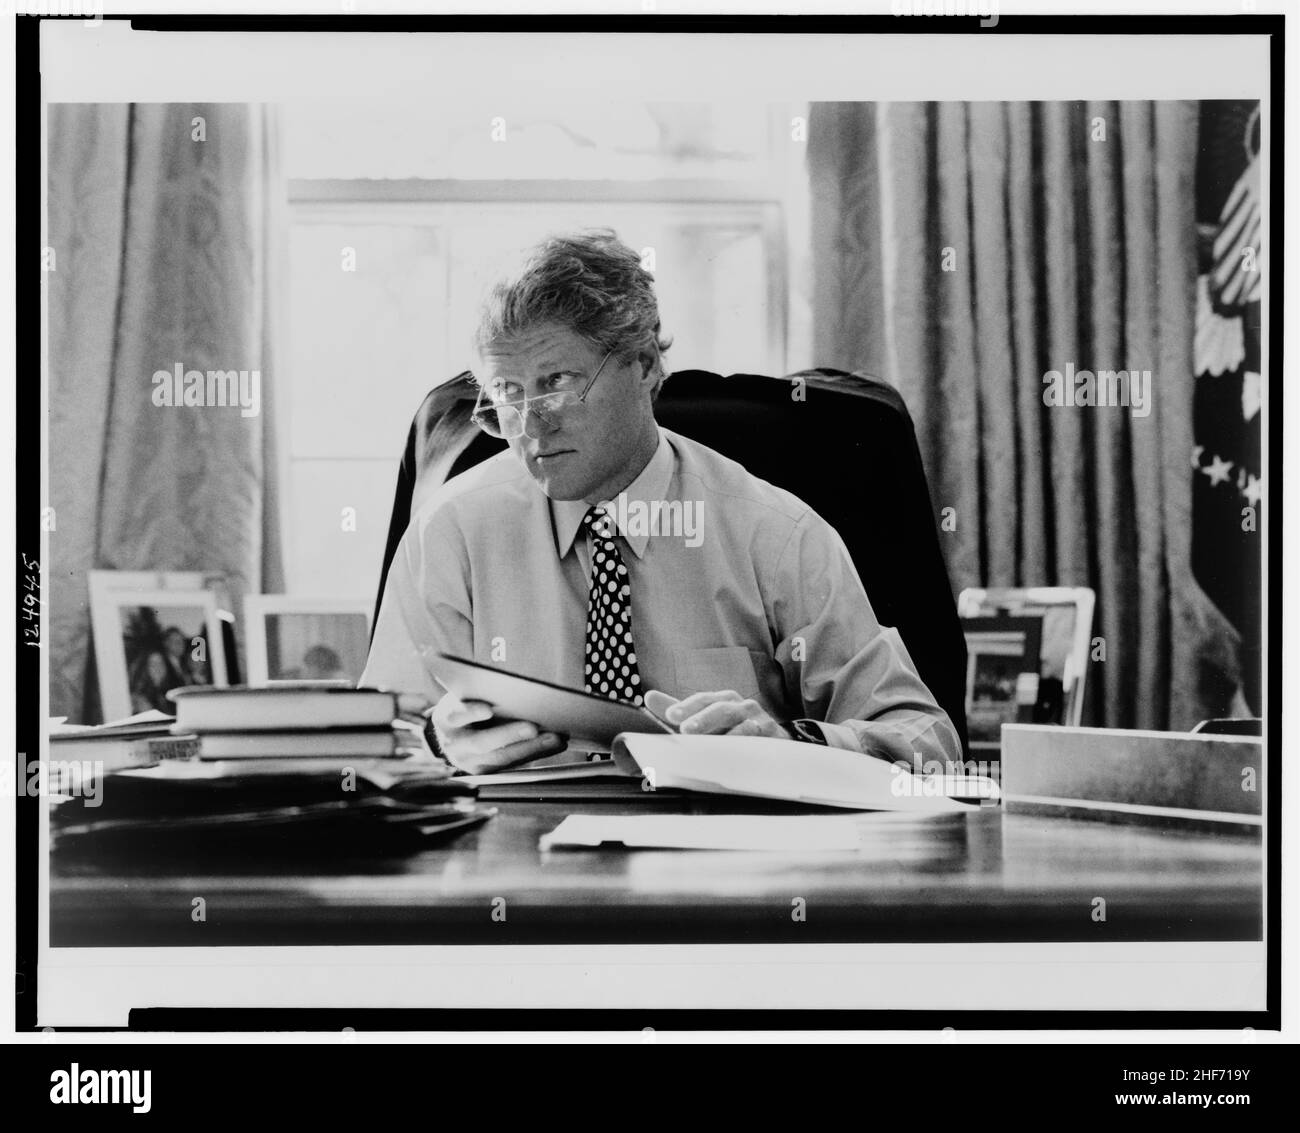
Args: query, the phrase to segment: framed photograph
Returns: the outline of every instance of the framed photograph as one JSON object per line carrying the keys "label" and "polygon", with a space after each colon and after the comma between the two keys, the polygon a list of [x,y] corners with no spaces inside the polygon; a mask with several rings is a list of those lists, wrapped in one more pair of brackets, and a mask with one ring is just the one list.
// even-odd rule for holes
{"label": "framed photograph", "polygon": [[209,591],[215,596],[225,660],[227,680],[234,685],[241,682],[240,649],[228,577],[221,571],[126,571],[92,570],[87,572],[91,609],[107,600],[110,593],[124,591]]}
{"label": "framed photograph", "polygon": [[254,685],[310,681],[355,685],[363,672],[369,648],[371,606],[365,599],[337,598],[309,598],[281,595],[249,595],[245,600],[248,670],[248,683]]}
{"label": "framed photograph", "polygon": [[1040,645],[1043,619],[1035,616],[1012,617],[1000,615],[965,618],[963,625],[967,646],[966,708],[971,749],[978,751],[996,751],[1000,749],[1002,724],[1030,720],[1039,695]]}
{"label": "framed photograph", "polygon": [[227,685],[228,679],[222,624],[215,592],[208,590],[107,590],[97,596],[92,606],[92,620],[103,714],[106,722],[153,709],[171,714],[174,709],[166,694],[176,688],[191,685]]}
{"label": "framed photograph", "polygon": [[958,597],[958,612],[965,626],[973,618],[998,616],[1009,617],[1035,617],[1041,620],[1037,700],[1032,718],[1033,722],[1077,726],[1081,723],[1095,600],[1094,590],[1084,587],[967,588]]}

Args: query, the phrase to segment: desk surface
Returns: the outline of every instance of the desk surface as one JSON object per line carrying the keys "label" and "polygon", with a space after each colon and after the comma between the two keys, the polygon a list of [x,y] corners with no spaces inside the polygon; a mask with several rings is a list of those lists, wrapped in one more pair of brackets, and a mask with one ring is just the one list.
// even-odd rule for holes
{"label": "desk surface", "polygon": [[[646,806],[622,801],[511,801],[491,803],[500,813],[452,842],[411,855],[376,859],[340,853],[307,859],[159,858],[142,852],[117,862],[55,859],[51,869],[51,945],[62,946],[614,943],[728,943],[1225,940],[1262,939],[1262,846],[1259,838],[1235,833],[1184,832],[983,810],[946,820],[890,818],[858,851],[793,855],[779,853],[615,850],[539,852],[537,840],[570,813],[645,813]],[[202,926],[190,919],[195,896],[207,902]],[[793,919],[798,897],[803,899],[806,919]],[[1105,921],[1096,920],[1097,898],[1105,900]],[[699,802],[674,808],[700,810]]]}

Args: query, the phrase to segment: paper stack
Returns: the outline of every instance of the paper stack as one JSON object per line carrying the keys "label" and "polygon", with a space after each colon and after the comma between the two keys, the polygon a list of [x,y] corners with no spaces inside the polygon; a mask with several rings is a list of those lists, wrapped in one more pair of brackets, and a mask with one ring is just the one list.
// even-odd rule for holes
{"label": "paper stack", "polygon": [[379,690],[290,686],[262,688],[184,688],[172,694],[178,710],[172,733],[194,744],[194,758],[121,769],[106,774],[96,796],[64,799],[54,812],[52,827],[58,849],[116,846],[180,853],[217,848],[263,853],[311,850],[357,855],[421,847],[428,839],[481,823],[496,813],[473,805],[474,789],[454,780],[424,745],[416,704],[404,696]]}
{"label": "paper stack", "polygon": [[301,760],[318,768],[351,766],[359,760],[404,759],[426,751],[418,716],[424,702],[392,692],[305,683],[287,683],[264,687],[191,687],[174,690],[170,695],[177,708],[175,732],[198,736],[198,759],[209,761]]}
{"label": "paper stack", "polygon": [[70,725],[63,718],[51,719],[49,731],[51,765],[58,766],[73,761],[99,767],[106,771],[135,767],[153,766],[165,759],[189,759],[198,756],[197,737],[173,734],[174,718],[155,709],[123,719],[96,726]]}

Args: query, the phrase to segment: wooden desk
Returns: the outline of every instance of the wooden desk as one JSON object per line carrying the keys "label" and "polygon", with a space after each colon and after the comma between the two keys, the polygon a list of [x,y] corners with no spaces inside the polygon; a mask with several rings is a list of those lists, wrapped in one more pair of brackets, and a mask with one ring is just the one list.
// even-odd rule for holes
{"label": "wooden desk", "polygon": [[[808,854],[616,851],[540,853],[537,840],[570,813],[644,813],[640,802],[498,802],[499,815],[449,844],[406,857],[377,860],[340,852],[327,860],[137,860],[93,863],[55,860],[51,872],[51,945],[62,946],[617,943],[745,943],[1046,941],[1261,940],[1262,925],[1262,844],[1251,835],[1174,832],[1067,819],[1004,814],[994,807],[945,821],[918,819],[887,825],[858,853]],[[677,802],[676,809],[744,810],[734,800]],[[206,900],[206,923],[191,921],[192,899]],[[792,919],[796,897],[806,904],[806,921]],[[1097,897],[1105,899],[1105,922],[1093,919]]]}

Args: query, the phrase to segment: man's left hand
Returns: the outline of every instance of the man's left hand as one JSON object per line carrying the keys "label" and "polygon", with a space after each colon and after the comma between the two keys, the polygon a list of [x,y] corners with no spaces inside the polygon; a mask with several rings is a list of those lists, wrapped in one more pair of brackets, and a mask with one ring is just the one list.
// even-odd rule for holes
{"label": "man's left hand", "polygon": [[789,733],[766,712],[755,700],[741,697],[739,693],[732,690],[697,693],[679,700],[657,690],[648,690],[645,697],[645,705],[653,713],[678,728],[683,734],[719,734],[789,738]]}

